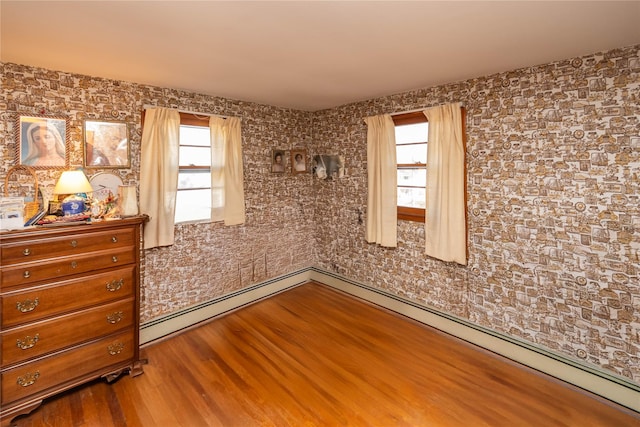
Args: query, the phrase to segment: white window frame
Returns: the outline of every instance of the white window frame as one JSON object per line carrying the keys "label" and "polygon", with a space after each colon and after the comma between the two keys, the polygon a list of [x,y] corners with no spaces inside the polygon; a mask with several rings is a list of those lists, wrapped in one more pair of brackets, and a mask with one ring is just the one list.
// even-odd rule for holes
{"label": "white window frame", "polygon": [[[189,113],[180,112],[180,126],[202,127],[209,131],[209,116],[204,117]],[[192,218],[184,220],[178,220],[174,217],[174,224],[205,223],[212,222],[210,216],[210,209],[209,209],[205,218]],[[194,170],[211,173],[211,166],[197,166],[193,165],[187,166],[181,165],[183,166],[179,166],[179,172],[190,171],[194,171]],[[196,147],[196,145],[191,145],[180,140],[180,147]],[[180,192],[191,191],[195,189],[182,189],[178,188],[176,194],[176,201]],[[208,187],[200,187],[196,189],[202,190],[205,189],[211,191],[211,182],[209,181]],[[210,156],[211,144],[211,138],[208,139],[209,156]],[[205,147],[202,145],[197,145],[197,147]],[[176,211],[179,209],[176,205]]]}

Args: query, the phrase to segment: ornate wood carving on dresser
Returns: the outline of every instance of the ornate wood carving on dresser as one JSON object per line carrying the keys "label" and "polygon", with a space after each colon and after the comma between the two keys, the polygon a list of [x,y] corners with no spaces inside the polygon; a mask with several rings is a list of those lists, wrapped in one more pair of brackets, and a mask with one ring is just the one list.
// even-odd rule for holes
{"label": "ornate wood carving on dresser", "polygon": [[127,370],[133,376],[143,373],[139,356],[139,312],[140,258],[142,227],[146,216],[125,219],[70,226],[34,228],[0,233],[0,423],[5,427],[18,415],[29,413],[40,405],[45,398],[99,377],[111,381]]}

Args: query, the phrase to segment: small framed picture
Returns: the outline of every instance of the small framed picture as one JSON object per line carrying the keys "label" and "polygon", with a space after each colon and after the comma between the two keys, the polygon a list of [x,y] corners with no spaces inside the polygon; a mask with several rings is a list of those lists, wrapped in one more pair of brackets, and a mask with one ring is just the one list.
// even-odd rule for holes
{"label": "small framed picture", "polygon": [[84,120],[84,166],[87,168],[130,168],[130,151],[127,125],[125,122],[113,121],[106,121]]}
{"label": "small framed picture", "polygon": [[70,154],[67,126],[67,118],[56,116],[32,115],[19,115],[16,119],[16,123],[14,128],[16,164],[29,166],[36,169],[63,168],[68,167]]}
{"label": "small framed picture", "polygon": [[50,215],[62,215],[62,202],[58,201],[49,201],[49,203],[47,209],[47,214]]}
{"label": "small framed picture", "polygon": [[303,173],[307,171],[307,167],[306,162],[307,158],[306,149],[295,149],[291,151],[291,166],[292,174],[296,174]]}
{"label": "small framed picture", "polygon": [[272,158],[271,171],[274,173],[285,173],[285,151],[278,149],[272,149]]}

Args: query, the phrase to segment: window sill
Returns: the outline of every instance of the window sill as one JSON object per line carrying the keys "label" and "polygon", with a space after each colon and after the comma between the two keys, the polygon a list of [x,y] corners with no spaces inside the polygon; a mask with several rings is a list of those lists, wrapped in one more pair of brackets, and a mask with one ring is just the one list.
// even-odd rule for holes
{"label": "window sill", "polygon": [[201,220],[189,220],[185,221],[177,222],[174,223],[175,226],[189,225],[202,224],[207,224],[216,222],[218,221],[212,221],[209,219],[203,219]]}
{"label": "window sill", "polygon": [[420,222],[425,223],[425,209],[418,208],[402,207],[397,207],[397,216],[398,220],[412,221],[416,222]]}

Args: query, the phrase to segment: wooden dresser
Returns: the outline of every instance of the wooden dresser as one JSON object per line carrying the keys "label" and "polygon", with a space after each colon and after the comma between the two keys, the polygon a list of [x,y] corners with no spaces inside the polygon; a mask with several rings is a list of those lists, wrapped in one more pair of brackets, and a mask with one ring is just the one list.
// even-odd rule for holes
{"label": "wooden dresser", "polygon": [[127,369],[132,376],[142,373],[139,357],[139,300],[141,231],[145,216],[79,225],[27,229],[0,233],[0,422],[7,427],[15,416],[27,413],[39,406],[44,398],[99,377],[104,377],[110,382]]}

